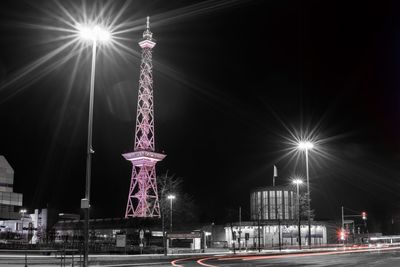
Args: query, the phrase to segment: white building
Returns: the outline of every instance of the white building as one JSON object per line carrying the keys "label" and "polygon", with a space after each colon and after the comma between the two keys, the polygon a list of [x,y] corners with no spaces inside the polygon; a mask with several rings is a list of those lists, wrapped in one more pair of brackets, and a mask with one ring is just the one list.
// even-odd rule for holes
{"label": "white building", "polygon": [[[257,188],[250,193],[250,215],[251,221],[231,223],[225,227],[225,234],[228,247],[239,247],[239,241],[241,248],[247,247],[248,248],[269,248],[279,246],[279,242],[284,246],[299,246],[299,227],[298,216],[299,208],[297,204],[297,196],[292,187],[284,186],[269,187]],[[327,228],[325,223],[311,220],[311,245],[322,245],[327,244],[328,240],[327,235]],[[300,222],[301,245],[308,245],[308,221],[304,220]]]}

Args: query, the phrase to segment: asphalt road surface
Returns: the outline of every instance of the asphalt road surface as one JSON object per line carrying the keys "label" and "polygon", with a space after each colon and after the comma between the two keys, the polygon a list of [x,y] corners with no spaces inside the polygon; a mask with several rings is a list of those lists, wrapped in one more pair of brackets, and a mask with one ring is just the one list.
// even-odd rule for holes
{"label": "asphalt road surface", "polygon": [[352,253],[343,253],[342,251],[332,252],[325,252],[305,254],[278,255],[272,256],[246,256],[224,257],[214,257],[180,260],[173,261],[173,265],[177,267],[202,266],[212,267],[217,266],[233,266],[250,267],[255,266],[259,267],[264,266],[310,266],[314,267],[331,266],[375,266],[400,267],[400,248],[394,249],[392,248],[388,250],[382,249],[377,249],[369,251],[364,250],[351,252]]}
{"label": "asphalt road surface", "polygon": [[[375,266],[400,267],[400,247],[392,248],[370,249],[365,249],[350,251],[330,251],[306,253],[295,253],[276,255],[267,254],[251,255],[232,255],[210,256],[203,255],[193,256],[184,256],[175,260],[164,258],[143,259],[139,258],[130,259],[121,257],[113,258],[113,260],[100,260],[95,262],[91,262],[90,266],[117,267],[140,266],[160,266],[191,267],[196,266],[217,267],[227,267],[231,266],[238,267],[250,267],[254,266],[259,267],[264,266],[268,267],[273,266],[309,266],[313,267],[328,266]],[[28,266],[61,266],[60,258],[48,257],[29,258]],[[0,257],[0,266],[24,266],[24,258],[20,256],[5,255]],[[66,266],[72,266],[70,259],[66,259]],[[74,266],[79,266],[79,262],[75,262]]]}

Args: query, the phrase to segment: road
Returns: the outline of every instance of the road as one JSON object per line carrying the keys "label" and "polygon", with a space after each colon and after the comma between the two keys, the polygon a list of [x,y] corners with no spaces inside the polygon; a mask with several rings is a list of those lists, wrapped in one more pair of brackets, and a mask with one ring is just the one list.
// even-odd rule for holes
{"label": "road", "polygon": [[172,262],[173,266],[178,267],[201,266],[213,267],[234,266],[249,267],[256,266],[254,267],[291,266],[310,266],[314,267],[335,266],[351,266],[355,267],[370,266],[375,266],[396,267],[400,266],[400,248],[391,248],[389,249],[383,249],[363,250],[348,252],[339,251],[331,252],[324,252],[304,254],[268,255],[259,255],[251,256],[247,255],[231,257],[233,256],[223,256],[189,259],[180,259]]}

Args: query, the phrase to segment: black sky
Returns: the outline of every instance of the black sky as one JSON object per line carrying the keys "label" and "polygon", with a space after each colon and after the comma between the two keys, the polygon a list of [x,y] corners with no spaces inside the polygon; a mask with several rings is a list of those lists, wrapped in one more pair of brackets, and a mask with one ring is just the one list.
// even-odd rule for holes
{"label": "black sky", "polygon": [[[157,41],[154,51],[154,78],[157,150],[168,155],[158,168],[159,175],[166,172],[182,177],[184,191],[192,195],[200,209],[202,221],[224,222],[225,208],[242,206],[246,217],[249,211],[249,193],[252,188],[271,184],[273,164],[279,168],[279,183],[286,184],[293,173],[304,174],[304,164],[281,158],[287,146],[283,136],[289,136],[283,124],[292,129],[316,127],[322,138],[331,138],[321,148],[331,156],[325,159],[311,156],[312,203],[318,218],[334,219],[339,217],[341,205],[357,210],[367,210],[373,220],[382,223],[399,214],[400,138],[399,88],[400,58],[400,10],[395,1],[258,1],[204,2],[200,5],[193,1],[132,1],[124,13],[124,19],[145,21],[147,14],[153,17],[152,30]],[[81,59],[76,77],[72,80],[73,59],[40,78],[37,70],[6,86],[18,72],[36,59],[61,46],[62,42],[48,42],[59,35],[49,30],[31,28],[28,24],[60,23],[42,10],[58,9],[55,1],[41,1],[34,4],[29,1],[2,1],[0,5],[0,80],[2,84],[0,91],[0,153],[6,157],[15,170],[15,191],[24,193],[24,205],[31,209],[48,205],[64,211],[78,212],[84,184],[88,97],[89,57]],[[120,154],[132,150],[133,143],[139,64],[132,56],[109,63],[107,56],[98,55],[94,117],[94,149],[92,196],[93,214],[98,217],[123,217],[129,185],[131,167]],[[143,27],[126,34],[126,44],[138,51],[137,41],[141,38]],[[125,1],[114,1],[117,10]],[[78,6],[82,1],[71,1]]]}

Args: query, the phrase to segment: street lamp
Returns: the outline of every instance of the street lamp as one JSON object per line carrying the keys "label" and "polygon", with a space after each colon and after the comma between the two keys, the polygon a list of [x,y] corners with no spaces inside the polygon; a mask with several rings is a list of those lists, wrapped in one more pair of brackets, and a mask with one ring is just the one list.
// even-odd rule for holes
{"label": "street lamp", "polygon": [[172,209],[173,211],[172,206],[173,200],[176,198],[175,195],[169,194],[171,195],[166,196],[168,197],[166,198],[170,200],[170,232],[172,232]]}
{"label": "street lamp", "polygon": [[298,235],[299,249],[301,249],[301,229],[300,212],[300,201],[299,186],[304,182],[300,179],[295,179],[291,182],[296,185],[297,202],[298,220]]}
{"label": "street lamp", "polygon": [[312,149],[313,149],[314,145],[309,141],[300,141],[298,144],[298,148],[299,150],[303,150],[305,151],[306,159],[306,172],[307,192],[307,196],[308,216],[308,244],[311,249],[311,215],[310,196],[309,179],[309,175],[308,156],[308,151]]}
{"label": "street lamp", "polygon": [[90,194],[91,166],[91,159],[94,152],[92,145],[93,119],[94,88],[95,78],[96,56],[97,43],[106,43],[111,40],[111,33],[106,29],[99,25],[94,25],[88,26],[82,25],[78,25],[77,28],[79,33],[79,37],[82,41],[86,41],[91,42],[92,48],[92,54],[91,71],[90,84],[89,107],[88,131],[87,144],[86,178],[85,189],[85,198],[81,200],[81,207],[84,211],[85,222],[84,225],[84,267],[88,266],[88,262],[89,220]]}

